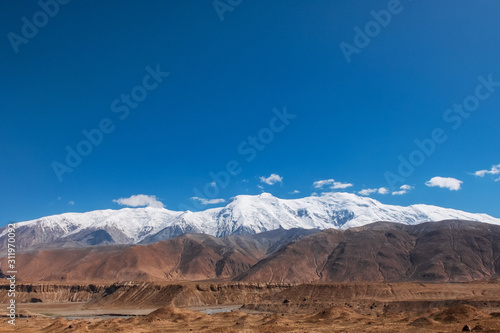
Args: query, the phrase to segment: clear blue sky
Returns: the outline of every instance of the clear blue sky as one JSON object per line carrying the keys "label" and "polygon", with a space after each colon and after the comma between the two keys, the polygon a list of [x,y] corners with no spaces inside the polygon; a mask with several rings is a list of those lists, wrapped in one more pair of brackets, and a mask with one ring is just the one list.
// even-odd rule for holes
{"label": "clear blue sky", "polygon": [[[409,205],[417,202],[500,216],[500,175],[491,167],[500,164],[500,87],[479,89],[482,98],[476,110],[458,124],[457,113],[448,113],[448,122],[444,118],[448,109],[476,93],[480,76],[500,82],[500,3],[496,1],[401,1],[397,7],[390,1],[307,0],[244,1],[219,16],[211,1],[72,1],[61,5],[53,17],[37,13],[42,9],[36,1],[19,0],[5,3],[0,15],[1,39],[0,160],[0,225],[54,214],[123,207],[112,200],[139,194],[153,195],[169,209],[178,210],[185,205],[198,209],[217,205],[193,205],[194,188],[202,189],[212,181],[209,172],[220,172],[231,159],[239,163],[239,174],[232,176],[227,187],[217,185],[217,193],[204,199],[228,199],[239,194],[258,194],[263,190],[283,198],[297,198],[329,190],[331,185],[315,189],[315,181],[332,179],[353,185],[342,190],[355,193],[367,189],[388,188],[389,194],[371,193],[372,197],[388,204]],[[413,172],[390,188],[385,176],[387,170],[398,176],[399,156],[407,158],[417,147],[413,140],[430,138],[435,128],[441,128],[447,137]],[[67,145],[73,149],[86,138],[81,131],[97,129],[103,120],[114,131],[103,134],[102,142],[59,180],[54,169],[54,161],[65,165]],[[355,26],[363,30],[374,18],[371,13],[389,8],[394,11],[385,27],[369,24],[370,42],[351,55],[349,64],[340,46],[342,42],[355,46]],[[248,139],[270,126],[274,108],[282,111],[285,105],[288,113],[297,116],[284,126],[274,121],[274,138],[268,141],[269,130],[261,133],[268,143],[253,156]],[[435,176],[460,180],[460,190],[425,185]],[[145,99],[129,107],[120,97],[133,91],[139,97],[146,91]],[[142,87],[144,77],[158,65],[163,77],[146,77],[149,92]],[[270,186],[259,179],[275,174],[283,179]],[[412,188],[403,195],[391,195],[405,184]],[[40,25],[35,36],[23,20]],[[480,170],[490,170],[481,177],[471,174]]]}

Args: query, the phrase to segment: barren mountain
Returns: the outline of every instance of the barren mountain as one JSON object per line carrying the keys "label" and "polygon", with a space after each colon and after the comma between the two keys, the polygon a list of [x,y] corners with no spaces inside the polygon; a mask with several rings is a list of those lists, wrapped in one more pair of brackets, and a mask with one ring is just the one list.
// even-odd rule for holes
{"label": "barren mountain", "polygon": [[381,282],[404,281],[431,281],[454,282],[487,279],[500,276],[500,226],[468,221],[442,221],[411,226],[393,223],[381,222],[343,231],[335,230],[327,230],[300,240],[285,247],[264,259],[235,279],[243,281],[276,282],[348,281],[372,281]]}
{"label": "barren mountain", "polygon": [[[170,240],[158,242],[147,246],[140,245],[134,246],[126,245],[47,250],[39,250],[18,254],[16,260],[19,271],[18,278],[22,281],[61,281],[86,282],[104,281],[108,282],[121,281],[162,281],[199,280],[217,278],[231,278],[247,270],[261,259],[293,241],[317,232],[319,230],[292,229],[290,230],[281,229],[254,235],[219,238],[202,234],[188,234]],[[3,272],[6,264],[6,258],[1,258],[0,262]]]}

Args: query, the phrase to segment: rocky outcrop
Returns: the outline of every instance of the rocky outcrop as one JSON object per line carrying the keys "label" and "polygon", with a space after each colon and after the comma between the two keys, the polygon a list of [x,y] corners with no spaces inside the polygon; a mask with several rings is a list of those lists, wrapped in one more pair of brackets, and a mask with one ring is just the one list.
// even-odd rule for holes
{"label": "rocky outcrop", "polygon": [[[109,286],[105,285],[87,284],[77,284],[73,285],[61,284],[25,284],[21,283],[16,285],[16,302],[21,303],[33,303],[35,298],[39,302],[49,303],[56,302],[87,302],[98,297],[100,295],[102,295]],[[8,303],[9,299],[7,291],[11,286],[4,284],[0,286],[0,303]]]}

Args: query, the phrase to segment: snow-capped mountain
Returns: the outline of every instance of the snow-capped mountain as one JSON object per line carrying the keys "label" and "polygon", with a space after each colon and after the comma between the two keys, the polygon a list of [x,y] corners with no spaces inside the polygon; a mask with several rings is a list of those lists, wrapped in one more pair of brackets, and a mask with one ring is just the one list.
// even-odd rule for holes
{"label": "snow-capped mountain", "polygon": [[[326,229],[330,228],[345,229],[380,221],[398,222],[412,225],[424,222],[452,219],[476,221],[500,225],[500,219],[484,214],[477,214],[427,205],[415,205],[404,207],[383,204],[373,199],[348,193],[327,193],[323,195],[290,200],[280,199],[266,193],[255,196],[242,195],[231,199],[225,207],[196,212],[178,212],[160,208],[126,208],[119,210],[105,210],[82,213],[69,213],[41,218],[36,220],[17,223],[17,243],[19,248],[30,249],[45,247],[57,247],[122,244],[150,243],[174,237],[184,233],[203,233],[219,237],[237,234],[252,234],[282,228]],[[0,231],[0,246],[6,247],[6,229]]]}

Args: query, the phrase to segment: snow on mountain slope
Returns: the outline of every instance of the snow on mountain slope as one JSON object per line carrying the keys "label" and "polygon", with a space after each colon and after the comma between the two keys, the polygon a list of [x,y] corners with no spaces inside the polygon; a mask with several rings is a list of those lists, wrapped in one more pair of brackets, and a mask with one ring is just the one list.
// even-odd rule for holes
{"label": "snow on mountain slope", "polygon": [[[26,248],[47,247],[49,243],[54,247],[117,244],[149,243],[174,237],[184,233],[204,233],[219,237],[235,234],[250,234],[282,228],[326,229],[330,228],[345,229],[359,226],[378,221],[388,221],[409,224],[454,219],[500,224],[500,220],[485,214],[475,214],[428,205],[414,205],[407,207],[385,205],[373,199],[348,193],[327,193],[323,195],[290,200],[280,199],[266,193],[255,196],[243,195],[232,198],[226,206],[198,212],[176,212],[161,208],[127,208],[119,210],[106,210],[83,213],[70,213],[51,216],[25,222],[17,223],[17,238],[21,247]],[[6,230],[0,232],[0,246],[5,246]]]}
{"label": "snow on mountain slope", "polygon": [[371,198],[357,196],[349,193],[328,193],[318,197],[308,197],[300,199],[289,200],[279,199],[269,194],[265,193],[257,196],[239,196],[232,199],[226,207],[220,209],[216,217],[210,216],[218,226],[216,236],[223,236],[236,233],[249,233],[245,231],[251,230],[258,232],[280,228],[290,229],[296,227],[309,229],[314,228],[324,229],[329,228],[345,229],[363,225],[377,221],[390,221],[411,224],[448,219],[456,219],[477,221],[500,224],[500,220],[484,214],[475,214],[433,206],[423,205],[415,205],[407,207],[385,205]]}
{"label": "snow on mountain slope", "polygon": [[[93,230],[116,229],[122,232],[130,239],[130,243],[136,243],[146,236],[159,231],[174,221],[183,212],[175,212],[160,208],[149,208],[126,208],[119,210],[107,210],[93,211],[85,213],[68,213],[50,216],[35,220],[24,222],[16,223],[17,228],[28,227],[35,225],[39,227],[46,233],[54,233],[58,234],[62,232],[63,237],[68,237],[89,229]],[[0,236],[4,236],[4,231]]]}

